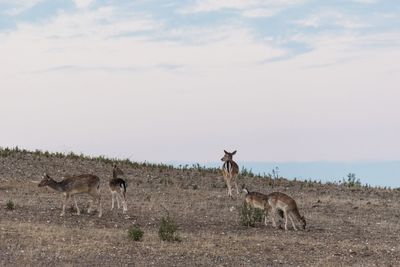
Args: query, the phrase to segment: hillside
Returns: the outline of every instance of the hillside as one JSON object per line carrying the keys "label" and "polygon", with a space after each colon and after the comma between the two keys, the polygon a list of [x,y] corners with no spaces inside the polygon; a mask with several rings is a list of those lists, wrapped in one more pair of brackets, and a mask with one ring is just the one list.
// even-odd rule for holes
{"label": "hillside", "polygon": [[[342,185],[310,183],[260,177],[240,177],[239,184],[245,184],[249,189],[265,193],[280,191],[290,195],[297,201],[300,211],[307,218],[307,229],[303,231],[285,231],[258,223],[254,228],[240,225],[240,212],[243,199],[243,193],[232,200],[227,197],[225,186],[219,171],[214,169],[192,168],[176,169],[166,165],[142,164],[121,161],[117,163],[124,172],[127,183],[128,213],[125,217],[120,209],[111,211],[111,196],[106,185],[111,176],[113,160],[80,156],[2,149],[0,153],[0,266],[26,266],[31,265],[70,266],[255,266],[394,266],[400,263],[400,191],[361,187],[350,187]],[[94,214],[84,213],[78,217],[72,210],[60,218],[62,195],[48,188],[39,188],[33,181],[39,181],[45,171],[58,180],[68,174],[91,173],[100,176],[102,183],[103,218],[99,218]],[[178,225],[181,242],[171,242],[159,241],[158,232],[160,220],[168,214]],[[132,226],[137,226],[145,232],[141,243],[128,239],[127,230]],[[86,210],[88,197],[78,195],[78,205]],[[9,201],[14,204],[14,209],[6,208]]]}

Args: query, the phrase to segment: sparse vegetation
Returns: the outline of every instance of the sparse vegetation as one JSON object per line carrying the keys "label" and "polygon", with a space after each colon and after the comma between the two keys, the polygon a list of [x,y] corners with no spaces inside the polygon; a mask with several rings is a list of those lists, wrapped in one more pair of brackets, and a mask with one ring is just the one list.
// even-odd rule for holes
{"label": "sparse vegetation", "polygon": [[249,205],[245,202],[244,201],[240,209],[239,210],[240,224],[244,226],[251,227],[255,227],[256,224],[263,221],[265,215],[263,210],[256,208],[254,208]]}
{"label": "sparse vegetation", "polygon": [[344,177],[342,183],[342,184],[348,187],[361,187],[361,183],[360,179],[357,179],[355,173],[349,173],[347,176],[347,181]]}
{"label": "sparse vegetation", "polygon": [[134,241],[142,241],[142,240],[144,233],[140,228],[136,227],[130,227],[128,231],[128,238]]}
{"label": "sparse vegetation", "polygon": [[12,200],[8,200],[6,204],[7,211],[8,210],[14,210],[15,209],[15,205],[13,201]]}
{"label": "sparse vegetation", "polygon": [[[242,194],[231,200],[226,195],[221,169],[205,169],[203,174],[189,165],[178,168],[169,168],[165,165],[130,162],[126,160],[89,157],[78,154],[78,161],[61,153],[30,152],[19,148],[0,151],[2,166],[0,170],[0,195],[3,199],[0,211],[0,250],[6,257],[0,257],[0,266],[62,265],[66,262],[71,265],[85,265],[192,266],[199,262],[208,266],[293,266],[339,265],[344,266],[395,266],[398,262],[397,249],[400,231],[399,224],[400,189],[388,191],[374,187],[349,188],[340,182],[315,184],[315,177],[299,177],[292,181],[282,178],[273,179],[266,176],[242,176],[239,185],[244,184],[263,193],[281,190],[294,198],[310,224],[306,232],[283,231],[272,227],[270,223],[264,228],[262,210],[256,210],[250,217],[255,227],[240,226],[240,218]],[[52,174],[59,180],[64,175],[86,172],[98,174],[105,182],[115,161],[123,167],[129,184],[127,195],[133,206],[125,216],[109,211],[110,203],[107,185],[103,183],[105,210],[102,219],[97,219],[95,214],[59,217],[60,198],[50,190],[37,188],[31,181],[36,180],[46,171]],[[175,233],[166,235],[185,242],[162,242],[158,235],[163,210],[161,204],[172,212],[165,220],[175,219]],[[145,231],[140,242],[136,242],[128,236],[131,225]],[[6,204],[10,198],[15,204],[15,211],[7,211]],[[160,181],[165,176],[174,184],[165,187]],[[80,202],[86,201],[84,196],[76,198]],[[195,184],[200,188],[193,192]]]}
{"label": "sparse vegetation", "polygon": [[240,176],[245,177],[253,177],[255,176],[251,169],[250,170],[246,169],[248,168],[242,167],[240,174]]}
{"label": "sparse vegetation", "polygon": [[279,177],[279,167],[276,166],[276,167],[272,169],[272,176],[274,179],[278,179]]}
{"label": "sparse vegetation", "polygon": [[160,184],[163,184],[165,186],[171,185],[173,184],[172,180],[168,177],[162,177],[160,180]]}
{"label": "sparse vegetation", "polygon": [[174,220],[169,216],[161,218],[161,222],[159,228],[158,235],[159,233],[159,237],[162,241],[175,242],[179,242],[182,240],[181,239],[177,233],[178,228]]}
{"label": "sparse vegetation", "polygon": [[[115,163],[119,165],[135,168],[143,168],[151,170],[157,170],[160,174],[164,171],[178,169],[189,172],[196,171],[202,175],[206,175],[207,173],[218,174],[221,172],[220,168],[215,168],[202,166],[199,164],[192,164],[192,166],[187,165],[175,167],[173,165],[161,163],[137,162],[133,162],[129,159],[108,158],[103,155],[97,156],[89,156],[82,154],[77,154],[71,151],[67,153],[54,152],[44,151],[37,149],[33,151],[29,151],[25,149],[21,149],[17,146],[13,148],[5,147],[6,148],[0,147],[0,157],[6,158],[7,157],[15,157],[19,155],[32,155],[36,157],[40,160],[40,158],[51,158],[51,157],[63,159],[81,160],[85,160],[103,163],[106,164],[110,164],[110,165]],[[171,183],[167,180],[162,182]]]}

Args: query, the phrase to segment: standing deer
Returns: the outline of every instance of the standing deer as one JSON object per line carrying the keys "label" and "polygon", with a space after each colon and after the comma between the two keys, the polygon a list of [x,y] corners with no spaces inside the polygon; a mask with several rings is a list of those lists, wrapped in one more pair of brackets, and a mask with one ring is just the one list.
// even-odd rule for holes
{"label": "standing deer", "polygon": [[239,172],[239,168],[236,162],[233,161],[233,155],[235,155],[237,151],[235,150],[234,152],[230,153],[225,150],[224,151],[224,157],[220,160],[224,162],[224,163],[222,167],[222,170],[225,182],[226,182],[228,190],[228,196],[232,197],[232,187],[231,183],[233,182],[236,188],[237,194],[239,194],[238,186],[236,180],[236,178]]}
{"label": "standing deer", "polygon": [[[63,179],[62,181],[58,182],[52,179],[49,175],[45,173],[42,179],[38,185],[40,187],[48,186],[49,187],[64,194],[65,198],[63,203],[62,212],[59,216],[64,216],[65,212],[65,208],[71,196],[73,197],[76,209],[78,215],[80,215],[80,210],[77,204],[75,196],[77,194],[81,194],[86,193],[90,195],[97,203],[99,212],[98,217],[102,216],[100,188],[100,180],[98,176],[88,174],[84,174],[80,175],[72,176]],[[91,201],[88,209],[88,213],[91,213],[92,207],[92,201]]]}
{"label": "standing deer", "polygon": [[285,230],[288,230],[287,226],[288,218],[291,220],[294,230],[298,231],[297,230],[296,226],[293,220],[293,218],[302,223],[302,228],[305,229],[306,225],[306,221],[304,217],[300,215],[297,205],[294,199],[287,195],[283,193],[279,192],[274,192],[267,195],[268,199],[268,203],[271,207],[272,211],[272,218],[273,226],[276,227],[275,219],[274,217],[278,210],[282,210],[284,215],[285,223]]}
{"label": "standing deer", "polygon": [[127,184],[123,179],[119,178],[118,179],[118,175],[124,175],[123,171],[114,164],[112,174],[112,178],[109,182],[109,187],[111,192],[112,202],[111,210],[113,210],[114,206],[114,198],[116,198],[117,202],[117,206],[119,210],[120,207],[120,201],[121,199],[123,209],[123,213],[126,213],[127,211],[126,196],[126,192]]}

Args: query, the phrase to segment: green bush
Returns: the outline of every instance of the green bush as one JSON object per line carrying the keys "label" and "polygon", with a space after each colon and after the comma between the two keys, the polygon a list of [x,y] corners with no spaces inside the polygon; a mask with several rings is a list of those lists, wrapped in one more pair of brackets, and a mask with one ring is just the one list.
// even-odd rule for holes
{"label": "green bush", "polygon": [[14,210],[15,208],[14,202],[11,200],[9,200],[6,204],[6,208],[9,210]]}
{"label": "green bush", "polygon": [[136,227],[131,227],[128,231],[128,235],[129,239],[136,241],[141,241],[143,237],[144,232],[140,229]]}
{"label": "green bush", "polygon": [[168,216],[168,217],[165,218],[164,216],[161,220],[161,221],[158,234],[159,234],[159,238],[163,241],[166,241],[171,242],[176,241],[180,242],[181,240],[181,238],[177,235],[176,230],[177,232],[178,228],[176,224],[173,219]]}
{"label": "green bush", "polygon": [[240,210],[239,211],[240,221],[241,225],[249,227],[255,227],[256,223],[262,222],[265,216],[264,211],[260,209],[252,207],[245,202],[243,202],[243,204]]}
{"label": "green bush", "polygon": [[347,180],[344,178],[343,177],[342,184],[348,187],[361,187],[361,183],[360,179],[357,179],[355,173],[349,173],[347,176]]}

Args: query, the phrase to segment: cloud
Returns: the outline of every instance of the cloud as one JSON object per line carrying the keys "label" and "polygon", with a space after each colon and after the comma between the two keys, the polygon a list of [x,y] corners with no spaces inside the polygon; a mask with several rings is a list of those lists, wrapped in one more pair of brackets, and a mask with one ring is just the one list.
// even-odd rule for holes
{"label": "cloud", "polygon": [[275,8],[275,9],[257,8],[253,8],[251,9],[247,9],[245,10],[241,13],[243,17],[254,18],[258,18],[271,17],[275,15],[281,11],[281,9]]}
{"label": "cloud", "polygon": [[[2,124],[2,140],[6,144],[58,150],[61,144],[69,144],[69,149],[96,154],[131,155],[134,150],[136,160],[156,160],[185,159],[205,160],[215,157],[222,146],[236,147],[243,151],[243,158],[265,160],[351,160],[363,158],[387,158],[400,156],[394,145],[400,128],[394,114],[398,114],[400,57],[399,48],[400,33],[397,28],[379,27],[379,32],[362,28],[367,24],[377,25],[376,18],[363,21],[361,14],[332,11],[315,14],[303,11],[316,9],[303,8],[298,12],[282,13],[293,1],[250,1],[199,1],[181,8],[196,7],[193,12],[216,12],[207,21],[184,15],[171,16],[178,5],[171,6],[168,11],[158,12],[147,5],[150,1],[142,1],[128,7],[121,5],[91,5],[87,8],[60,9],[45,20],[17,21],[16,27],[0,33],[0,72],[2,104],[0,108],[0,120]],[[282,16],[275,16],[271,24],[256,20],[243,19],[243,16],[255,18],[272,16],[280,11]],[[104,126],[106,122],[112,122],[119,130]],[[30,135],[26,136],[26,129],[30,129]],[[224,12],[231,7],[234,12]]]}
{"label": "cloud", "polygon": [[1,12],[0,10],[0,14],[2,13],[11,16],[15,16],[33,7],[41,2],[45,1],[43,0],[0,0],[0,7],[4,6],[3,7],[3,11]]}
{"label": "cloud", "polygon": [[83,38],[103,39],[130,33],[134,33],[153,30],[159,28],[160,24],[146,14],[141,14],[133,12],[127,13],[122,11],[116,7],[110,6],[106,6],[91,10],[84,10],[73,13],[61,12],[50,21],[43,22],[36,25],[27,23],[22,23],[18,24],[18,28],[20,31],[35,32],[39,36],[46,36],[46,38]]}
{"label": "cloud", "polygon": [[379,0],[353,0],[353,2],[364,4],[375,4],[379,2]]}
{"label": "cloud", "polygon": [[349,29],[356,29],[365,28],[371,26],[365,20],[364,18],[360,18],[353,15],[348,15],[348,14],[332,10],[329,11],[319,12],[316,14],[309,15],[303,19],[293,21],[291,22],[295,24],[303,27],[318,28],[322,29],[332,27],[332,26],[340,28]]}
{"label": "cloud", "polygon": [[[149,15],[133,13],[125,14],[115,7],[109,6],[91,10],[84,10],[71,13],[61,12],[50,20],[33,24],[25,23],[18,23],[16,30],[0,35],[2,47],[0,55],[6,67],[0,69],[7,75],[16,75],[24,73],[37,74],[41,73],[70,72],[95,72],[99,71],[107,73],[140,72],[162,71],[166,72],[179,71],[203,71],[209,68],[224,68],[230,66],[248,66],[254,64],[262,58],[267,59],[285,55],[286,51],[257,38],[251,29],[237,24],[220,25],[213,28],[189,26],[173,29],[169,29]],[[30,43],[29,48],[22,48],[26,43]],[[46,62],[40,59],[47,58]]]}
{"label": "cloud", "polygon": [[225,9],[230,9],[235,10],[244,11],[242,14],[247,17],[268,17],[274,15],[279,11],[283,9],[301,4],[307,2],[304,0],[198,0],[192,4],[178,10],[183,14],[187,14],[205,12],[217,11]]}
{"label": "cloud", "polygon": [[85,8],[92,4],[95,0],[73,0],[77,8]]}

